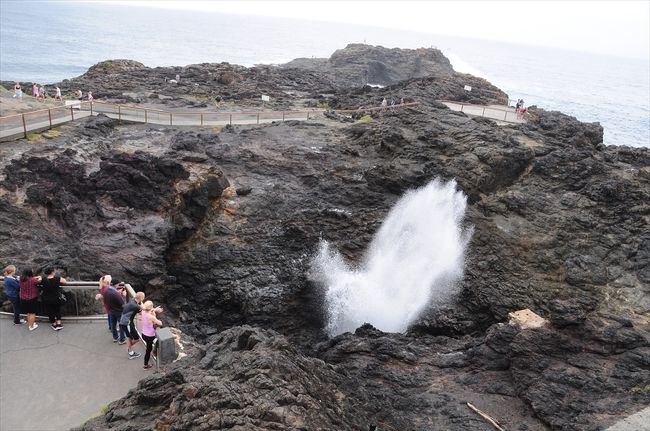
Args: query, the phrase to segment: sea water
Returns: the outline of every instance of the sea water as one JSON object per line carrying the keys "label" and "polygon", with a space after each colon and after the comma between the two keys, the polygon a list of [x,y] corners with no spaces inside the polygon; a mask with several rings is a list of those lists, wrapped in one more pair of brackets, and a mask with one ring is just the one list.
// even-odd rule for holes
{"label": "sea water", "polygon": [[358,266],[347,262],[327,241],[322,241],[312,266],[316,281],[324,289],[325,307],[327,318],[326,329],[331,336],[353,330],[367,322],[384,332],[404,332],[427,306],[444,303],[453,299],[463,275],[465,250],[473,229],[464,226],[463,221],[467,204],[466,196],[457,189],[455,181],[445,182],[434,180],[425,186],[405,193],[390,211],[370,244],[363,262]]}
{"label": "sea water", "polygon": [[52,83],[83,74],[92,64],[109,59],[125,58],[139,61],[148,66],[177,66],[209,62],[226,62],[248,66],[256,64],[278,64],[300,57],[327,57],[349,43],[365,43],[393,48],[437,47],[447,55],[456,70],[484,77],[515,99],[523,98],[528,106],[535,105],[550,110],[559,110],[588,122],[600,122],[604,128],[604,142],[608,144],[650,147],[650,69],[648,60],[609,57],[577,52],[364,26],[288,19],[160,9],[97,3],[0,2],[0,80]]}

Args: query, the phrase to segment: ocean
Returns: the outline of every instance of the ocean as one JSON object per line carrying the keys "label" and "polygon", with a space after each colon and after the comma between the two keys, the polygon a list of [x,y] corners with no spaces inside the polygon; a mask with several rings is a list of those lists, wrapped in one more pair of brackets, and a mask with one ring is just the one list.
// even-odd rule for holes
{"label": "ocean", "polygon": [[547,110],[558,110],[587,122],[600,122],[604,129],[604,144],[650,147],[650,60],[622,58],[519,44],[470,39],[365,26],[289,19],[135,7],[115,4],[87,3],[0,2],[0,80],[17,80],[50,83],[81,75],[93,64],[108,59],[133,59],[151,67],[216,62],[227,62],[246,66],[283,63],[299,57],[327,57],[349,43],[365,43],[393,48],[435,47],[443,51],[456,70],[485,78],[509,94],[511,99],[523,98],[528,106],[536,105]]}

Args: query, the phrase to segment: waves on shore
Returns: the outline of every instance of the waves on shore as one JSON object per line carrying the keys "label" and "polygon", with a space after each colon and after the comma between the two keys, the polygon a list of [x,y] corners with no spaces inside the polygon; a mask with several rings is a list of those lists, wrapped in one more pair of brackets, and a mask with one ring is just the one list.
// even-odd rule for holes
{"label": "waves on shore", "polygon": [[456,190],[456,181],[445,182],[434,180],[422,188],[407,192],[394,206],[373,239],[363,263],[357,267],[345,262],[344,258],[326,241],[321,242],[319,252],[313,262],[314,269],[325,290],[325,302],[327,314],[327,332],[332,336],[349,331],[353,331],[364,323],[369,323],[382,331],[391,332],[404,332],[428,305],[447,301],[452,298],[463,272],[465,250],[472,231],[462,225],[467,203],[465,194]]}

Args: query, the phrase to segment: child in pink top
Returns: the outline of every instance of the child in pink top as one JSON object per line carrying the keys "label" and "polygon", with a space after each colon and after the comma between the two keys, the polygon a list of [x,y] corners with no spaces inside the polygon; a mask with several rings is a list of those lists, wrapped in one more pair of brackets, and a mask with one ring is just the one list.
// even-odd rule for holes
{"label": "child in pink top", "polygon": [[156,317],[156,312],[161,312],[163,308],[157,307],[154,309],[152,301],[146,301],[142,306],[141,316],[142,330],[142,337],[146,344],[146,349],[143,368],[148,369],[153,367],[148,363],[153,349],[153,344],[156,336],[155,329],[156,326],[162,326],[162,322]]}

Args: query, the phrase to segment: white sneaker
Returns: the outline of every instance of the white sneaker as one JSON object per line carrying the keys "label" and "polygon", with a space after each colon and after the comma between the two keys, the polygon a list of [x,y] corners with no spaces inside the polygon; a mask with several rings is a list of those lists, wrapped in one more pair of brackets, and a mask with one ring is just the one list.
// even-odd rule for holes
{"label": "white sneaker", "polygon": [[34,324],[32,327],[29,327],[29,330],[32,331],[38,328],[39,325],[35,323]]}
{"label": "white sneaker", "polygon": [[15,323],[14,321],[14,325],[18,325],[26,323],[26,320],[24,319],[20,319],[19,323]]}

